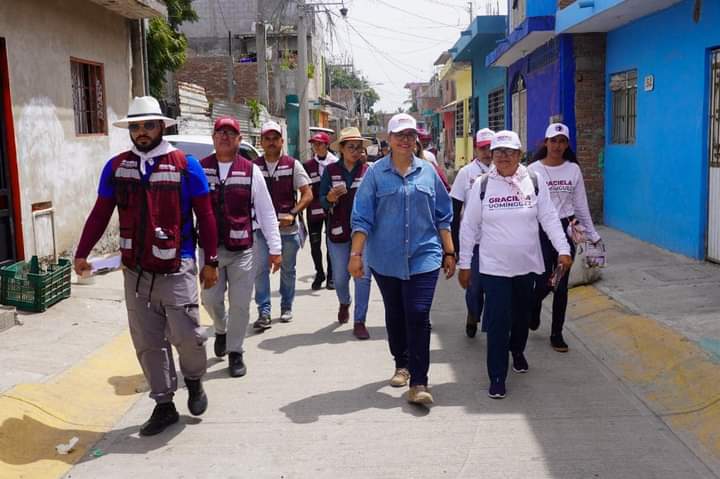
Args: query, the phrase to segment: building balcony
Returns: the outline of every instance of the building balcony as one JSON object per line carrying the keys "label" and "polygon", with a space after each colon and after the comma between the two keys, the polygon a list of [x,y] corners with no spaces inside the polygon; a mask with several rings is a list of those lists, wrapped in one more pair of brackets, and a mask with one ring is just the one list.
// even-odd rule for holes
{"label": "building balcony", "polygon": [[546,43],[555,36],[555,16],[532,16],[526,18],[485,58],[485,66],[508,67],[525,56]]}
{"label": "building balcony", "polygon": [[121,16],[131,19],[138,19],[156,17],[158,16],[167,17],[167,8],[164,2],[159,0],[89,0],[92,2],[108,9]]}
{"label": "building balcony", "polygon": [[670,7],[682,1],[681,0],[577,0],[565,8],[557,12],[555,32],[558,34],[563,33],[577,33],[606,32],[611,31],[640,18]]}

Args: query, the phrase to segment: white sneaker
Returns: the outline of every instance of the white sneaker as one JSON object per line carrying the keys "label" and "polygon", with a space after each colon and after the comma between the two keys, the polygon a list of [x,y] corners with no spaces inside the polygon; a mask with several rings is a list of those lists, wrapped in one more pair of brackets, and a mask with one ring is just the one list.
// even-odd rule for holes
{"label": "white sneaker", "polygon": [[280,317],[280,321],[286,323],[292,321],[293,317],[292,311],[290,310],[285,310],[287,311],[283,311]]}

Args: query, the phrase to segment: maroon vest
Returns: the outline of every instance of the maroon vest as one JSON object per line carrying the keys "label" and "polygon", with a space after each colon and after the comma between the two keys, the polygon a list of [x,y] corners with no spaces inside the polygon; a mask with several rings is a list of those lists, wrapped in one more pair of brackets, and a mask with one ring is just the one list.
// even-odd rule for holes
{"label": "maroon vest", "polygon": [[295,159],[284,154],[279,160],[275,170],[272,175],[268,171],[264,156],[259,157],[254,162],[259,166],[264,177],[271,196],[273,205],[277,214],[289,214],[296,202],[296,196],[294,186],[294,167]]}
{"label": "maroon vest", "polygon": [[310,178],[313,199],[308,209],[308,221],[315,223],[320,222],[325,219],[326,215],[324,210],[320,201],[320,186],[321,180],[320,165],[314,158],[302,164],[304,167]]}
{"label": "maroon vest", "polygon": [[149,272],[166,274],[178,271],[181,263],[182,223],[181,198],[181,180],[187,169],[187,161],[184,154],[177,149],[168,154],[155,159],[155,166],[147,181],[142,181],[139,167],[140,161],[139,157],[129,151],[119,155],[112,160],[112,177],[119,214],[121,260],[125,266],[132,269],[140,268]]}
{"label": "maroon vest", "polygon": [[[355,194],[368,168],[367,163],[362,163],[355,170],[353,181],[346,194],[342,195],[330,210],[329,219],[328,238],[335,243],[342,243],[350,241],[351,237],[351,216]],[[331,181],[331,186],[334,187],[345,183],[341,161],[335,163],[329,164],[326,168]]]}
{"label": "maroon vest", "polygon": [[219,243],[230,251],[241,251],[252,247],[253,242],[252,225],[252,181],[253,163],[247,159],[238,154],[230,167],[226,180],[221,180],[217,158],[213,153],[200,162],[207,177],[210,191],[210,196],[217,223]]}

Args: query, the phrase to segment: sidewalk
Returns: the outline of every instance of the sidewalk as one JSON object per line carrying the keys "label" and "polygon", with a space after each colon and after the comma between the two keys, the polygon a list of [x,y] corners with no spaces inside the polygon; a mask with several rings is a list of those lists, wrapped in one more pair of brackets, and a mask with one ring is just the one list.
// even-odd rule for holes
{"label": "sidewalk", "polygon": [[[548,346],[548,322],[545,318],[539,332],[530,335],[527,354],[531,369],[527,375],[509,374],[507,399],[497,402],[486,397],[485,337],[465,338],[463,295],[455,280],[440,280],[434,305],[430,380],[436,404],[428,410],[411,406],[405,400],[406,390],[386,386],[393,367],[386,344],[380,295],[373,285],[368,324],[372,340],[361,342],[351,337],[351,327],[335,322],[337,302],[333,291],[311,292],[311,263],[308,251],[300,251],[295,321],[287,324],[276,323],[265,334],[250,334],[246,342],[248,375],[240,380],[227,377],[225,361],[210,360],[206,385],[211,405],[202,419],[188,416],[184,389],[176,397],[182,421],[158,437],[138,438],[137,431],[154,406],[145,394],[133,394],[140,378],[138,365],[115,377],[87,376],[87,383],[102,383],[87,400],[99,407],[109,401],[118,421],[66,420],[58,413],[51,418],[28,407],[21,417],[9,416],[5,404],[17,402],[6,395],[21,383],[36,383],[47,388],[35,401],[41,407],[71,375],[84,371],[101,357],[111,357],[126,370],[134,359],[124,324],[124,306],[116,299],[85,299],[120,291],[120,275],[109,275],[92,290],[75,288],[72,297],[43,314],[26,317],[26,325],[0,334],[0,360],[5,365],[0,400],[0,477],[42,477],[93,478],[160,477],[337,478],[455,477],[522,478],[713,478],[720,469],[706,443],[694,439],[699,419],[710,419],[697,394],[712,395],[720,382],[712,377],[710,355],[701,349],[700,322],[688,330],[670,311],[682,310],[676,303],[663,310],[645,297],[661,288],[690,288],[689,284],[664,285],[657,277],[666,269],[697,268],[720,279],[719,269],[645,247],[612,230],[603,229],[611,264],[598,287],[613,299],[588,286],[572,290],[567,339],[572,351],[558,354]],[[77,452],[67,456],[56,456],[53,446],[28,447],[47,435],[82,437]],[[664,373],[670,362],[669,371],[710,376],[690,378],[683,389]],[[700,430],[711,443],[720,430],[717,421]],[[656,306],[644,316],[629,313],[620,300],[640,313],[639,305]],[[657,271],[652,282],[642,280],[644,270]],[[677,409],[686,398],[693,401],[694,409]],[[698,294],[689,305],[708,306]],[[68,353],[62,350],[65,341],[73,344]],[[663,353],[661,346],[675,347]],[[702,308],[706,320],[711,312]]]}

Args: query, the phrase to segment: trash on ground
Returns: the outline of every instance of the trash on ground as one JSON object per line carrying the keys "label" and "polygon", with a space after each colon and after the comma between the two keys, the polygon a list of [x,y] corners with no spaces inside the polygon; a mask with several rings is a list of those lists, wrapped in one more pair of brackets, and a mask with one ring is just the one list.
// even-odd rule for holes
{"label": "trash on ground", "polygon": [[75,447],[79,441],[79,437],[72,437],[67,444],[59,444],[55,446],[57,453],[62,455],[66,455],[73,451]]}

